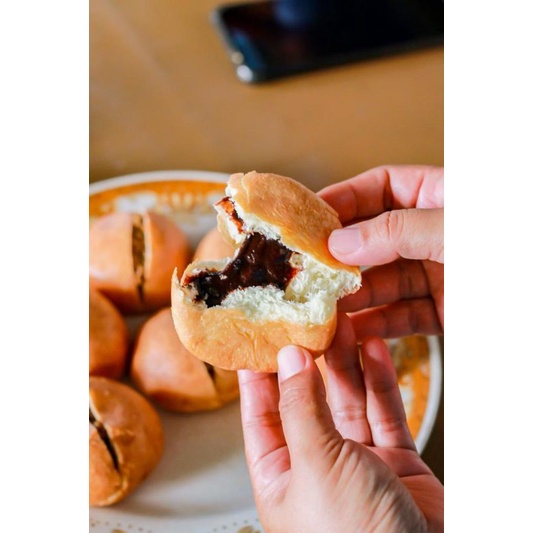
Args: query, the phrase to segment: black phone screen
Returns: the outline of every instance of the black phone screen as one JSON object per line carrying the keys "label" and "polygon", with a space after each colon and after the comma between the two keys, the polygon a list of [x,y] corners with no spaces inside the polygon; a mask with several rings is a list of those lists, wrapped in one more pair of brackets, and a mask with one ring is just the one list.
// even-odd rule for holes
{"label": "black phone screen", "polygon": [[230,50],[230,55],[237,68],[237,74],[242,81],[254,82],[348,62],[442,43],[444,31],[444,0],[275,0],[223,6],[214,11],[214,20]]}

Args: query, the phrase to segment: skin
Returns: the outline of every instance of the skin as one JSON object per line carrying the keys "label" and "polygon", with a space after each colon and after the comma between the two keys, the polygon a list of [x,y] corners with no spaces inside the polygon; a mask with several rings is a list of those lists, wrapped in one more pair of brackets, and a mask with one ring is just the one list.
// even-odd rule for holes
{"label": "skin", "polygon": [[444,329],[444,169],[437,167],[407,166],[375,168],[348,180],[323,189],[319,195],[338,212],[343,228],[332,233],[329,240],[330,252],[339,260],[348,265],[372,265],[363,275],[363,288],[339,302],[339,310],[349,313],[356,335],[360,338],[371,335],[389,338],[415,334],[441,335]]}
{"label": "skin", "polygon": [[[443,330],[444,285],[443,280],[443,170],[432,167],[380,167],[323,190],[320,195],[339,212],[344,228],[331,233],[329,244],[331,253],[346,264],[374,265],[363,273],[363,289],[339,302],[340,311],[336,337],[325,355],[328,397],[319,371],[310,354],[296,346],[285,347],[278,353],[279,375],[239,371],[242,422],[247,460],[260,519],[267,532],[394,532],[443,531],[444,487],[419,457],[408,428],[393,363],[385,343],[379,338],[415,334],[441,334]],[[363,339],[359,354],[357,339]]]}

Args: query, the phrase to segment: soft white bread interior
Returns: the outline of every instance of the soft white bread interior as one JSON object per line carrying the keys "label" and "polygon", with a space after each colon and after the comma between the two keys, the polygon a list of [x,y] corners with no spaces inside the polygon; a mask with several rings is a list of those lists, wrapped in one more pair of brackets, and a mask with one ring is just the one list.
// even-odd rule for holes
{"label": "soft white bread interior", "polygon": [[[330,206],[303,185],[289,178],[275,175],[251,172],[231,175],[226,191],[228,197],[217,204],[218,226],[223,236],[238,245],[234,257],[215,261],[197,261],[188,266],[179,282],[175,276],[172,283],[172,301],[175,326],[181,340],[191,352],[205,361],[222,368],[233,369],[245,368],[264,371],[277,371],[276,354],[285,344],[299,344],[318,357],[328,347],[335,332],[336,320],[336,300],[356,291],[361,285],[360,268],[341,264],[329,252],[327,243],[330,232],[341,227],[337,214]],[[275,284],[253,285],[230,291],[218,305],[209,306],[199,297],[198,286],[190,282],[205,272],[222,272],[239,255],[241,246],[254,234],[279,243],[291,252],[288,260],[292,274],[283,288]]]}

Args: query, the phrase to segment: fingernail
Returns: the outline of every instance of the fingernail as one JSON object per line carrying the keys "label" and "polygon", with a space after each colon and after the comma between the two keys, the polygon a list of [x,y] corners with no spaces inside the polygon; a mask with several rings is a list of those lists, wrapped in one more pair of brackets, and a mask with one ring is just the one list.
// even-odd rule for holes
{"label": "fingernail", "polygon": [[279,351],[278,356],[278,372],[279,380],[282,382],[300,372],[305,368],[306,362],[305,354],[301,348],[294,346],[286,346]]}
{"label": "fingernail", "polygon": [[340,255],[345,255],[357,251],[360,247],[362,243],[361,235],[358,226],[353,226],[345,228],[339,229],[332,232],[329,238],[329,246],[332,252],[334,252]]}

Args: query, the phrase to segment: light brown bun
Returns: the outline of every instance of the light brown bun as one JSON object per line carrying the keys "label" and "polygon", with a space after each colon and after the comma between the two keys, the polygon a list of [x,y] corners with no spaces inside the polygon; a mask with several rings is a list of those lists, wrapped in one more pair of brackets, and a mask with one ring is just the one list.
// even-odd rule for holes
{"label": "light brown bun", "polygon": [[216,227],[215,227],[206,234],[199,243],[196,249],[193,257],[193,261],[208,261],[222,259],[228,257],[233,257],[235,250],[235,246],[226,241]]}
{"label": "light brown bun", "polygon": [[278,228],[280,239],[288,248],[303,252],[312,256],[322,263],[332,268],[352,272],[356,275],[360,275],[359,267],[346,265],[334,258],[329,251],[328,240],[332,231],[342,227],[337,213],[331,206],[302,184],[290,178],[268,173],[249,172],[230,175],[228,189],[233,190],[231,197],[244,213],[252,214],[266,224]]}
{"label": "light brown bun", "polygon": [[110,300],[94,289],[89,288],[89,375],[100,376],[118,379],[124,375],[129,346],[129,333],[125,320]]}
{"label": "light brown bun", "polygon": [[159,415],[148,401],[139,393],[123,383],[101,377],[89,377],[90,409],[106,436],[104,440],[94,423],[89,422],[89,505],[94,506],[106,506],[120,501],[134,490],[158,464],[163,452],[164,442],[163,431]]}
{"label": "light brown bun", "polygon": [[[186,301],[182,291],[173,290],[172,313],[178,334],[183,336],[183,343],[200,359],[218,367],[228,369],[247,369],[264,372],[277,372],[277,353],[284,346],[291,344],[303,347],[316,357],[322,355],[333,339],[336,327],[336,313],[327,323],[316,325],[296,324],[280,320],[260,322],[252,321],[239,309],[226,309],[219,307],[204,309],[189,305]],[[173,278],[174,283],[178,283],[177,278]]]}
{"label": "light brown bun", "polygon": [[[89,242],[90,268],[90,284],[105,295],[124,313],[137,313],[154,311],[170,304],[170,290],[169,281],[173,271],[176,266],[181,273],[189,260],[189,247],[186,235],[172,220],[165,216],[151,212],[140,214],[117,212],[101,217],[90,227]],[[133,239],[135,227],[135,236],[140,236],[140,240]],[[138,251],[133,251],[136,242]]]}
{"label": "light brown bun", "polygon": [[286,289],[283,297],[261,289],[234,290],[221,304],[209,307],[202,301],[195,301],[195,289],[187,282],[196,272],[215,268],[197,261],[187,267],[180,280],[176,271],[172,283],[172,310],[175,327],[181,340],[188,350],[200,359],[218,367],[233,370],[246,368],[257,371],[277,372],[277,353],[283,346],[294,344],[304,347],[317,357],[325,351],[332,341],[336,327],[336,299],[359,289],[361,280],[359,267],[343,265],[329,253],[327,242],[332,231],[342,226],[334,210],[314,193],[298,182],[282,176],[251,172],[231,176],[226,190],[243,224],[234,223],[225,209],[219,209],[218,226],[226,238],[232,237],[237,243],[250,233],[260,233],[296,252],[302,268]]}
{"label": "light brown bun", "polygon": [[176,333],[173,323],[170,307],[159,311],[144,324],[138,335],[131,366],[131,376],[136,386],[155,403],[166,409],[181,412],[191,412],[216,409],[238,397],[239,391],[236,372],[224,370],[214,367],[208,368],[206,364],[194,356],[183,346]]}

